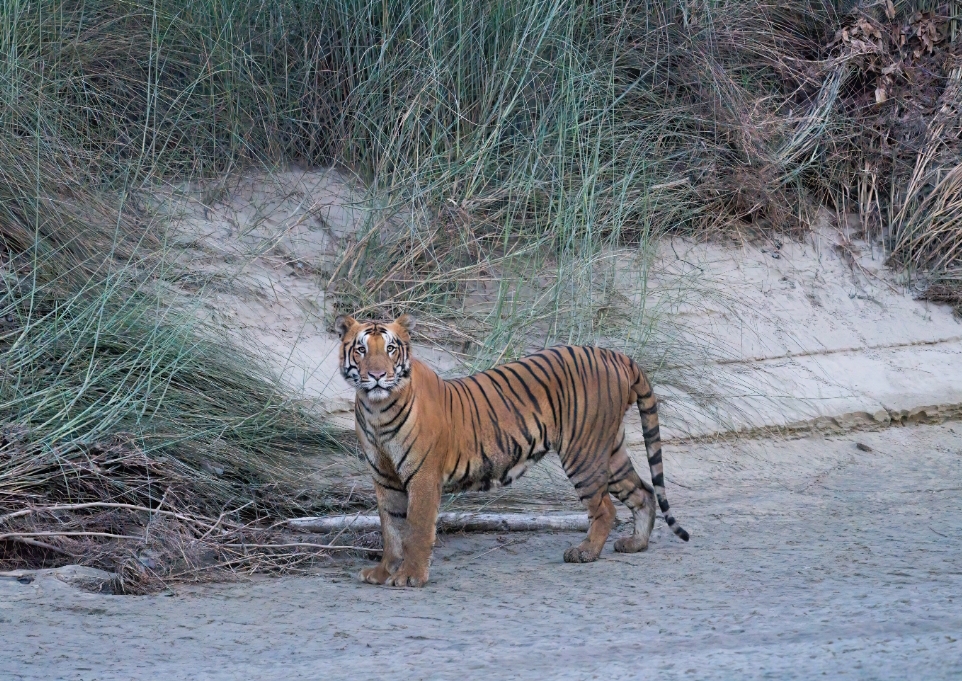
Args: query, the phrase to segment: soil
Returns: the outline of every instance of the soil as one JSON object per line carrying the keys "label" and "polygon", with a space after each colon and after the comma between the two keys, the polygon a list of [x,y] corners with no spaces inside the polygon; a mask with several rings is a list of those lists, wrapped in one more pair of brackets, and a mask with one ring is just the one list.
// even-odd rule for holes
{"label": "soil", "polygon": [[719,678],[948,679],[962,674],[962,423],[902,427],[831,437],[678,444],[666,456],[668,495],[677,519],[693,534],[690,544],[675,539],[659,519],[648,552],[632,555],[614,554],[609,546],[596,564],[565,565],[561,553],[580,536],[562,533],[443,535],[438,542],[429,585],[419,590],[397,590],[358,584],[352,576],[367,560],[342,556],[309,576],[242,580],[238,582],[178,587],[163,595],[127,597],[88,593],[44,573],[28,584],[0,577],[0,679],[330,679],[351,678],[456,679]]}

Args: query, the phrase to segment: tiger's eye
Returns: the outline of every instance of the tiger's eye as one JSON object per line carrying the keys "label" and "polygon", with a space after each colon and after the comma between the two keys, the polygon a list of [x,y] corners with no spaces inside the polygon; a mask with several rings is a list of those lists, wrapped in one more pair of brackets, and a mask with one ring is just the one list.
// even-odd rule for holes
{"label": "tiger's eye", "polygon": [[390,353],[391,353],[395,352],[397,348],[396,347],[395,345],[390,345],[387,347],[387,351]]}

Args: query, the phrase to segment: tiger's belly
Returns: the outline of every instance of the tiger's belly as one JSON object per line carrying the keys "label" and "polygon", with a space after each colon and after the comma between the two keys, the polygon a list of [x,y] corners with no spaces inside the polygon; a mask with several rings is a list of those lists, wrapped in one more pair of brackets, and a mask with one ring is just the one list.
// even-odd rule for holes
{"label": "tiger's belly", "polygon": [[517,480],[533,466],[540,461],[547,452],[547,450],[534,453],[515,462],[513,458],[500,463],[497,458],[488,458],[472,461],[470,466],[464,466],[448,475],[443,486],[443,492],[448,493],[470,491],[486,491],[496,489],[508,485]]}

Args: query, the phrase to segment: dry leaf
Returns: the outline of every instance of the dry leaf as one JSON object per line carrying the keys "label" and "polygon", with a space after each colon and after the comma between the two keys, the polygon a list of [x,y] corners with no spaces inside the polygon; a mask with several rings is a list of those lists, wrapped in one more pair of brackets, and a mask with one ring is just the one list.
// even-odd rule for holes
{"label": "dry leaf", "polygon": [[886,0],[886,15],[889,20],[894,20],[896,15],[896,11],[892,0]]}

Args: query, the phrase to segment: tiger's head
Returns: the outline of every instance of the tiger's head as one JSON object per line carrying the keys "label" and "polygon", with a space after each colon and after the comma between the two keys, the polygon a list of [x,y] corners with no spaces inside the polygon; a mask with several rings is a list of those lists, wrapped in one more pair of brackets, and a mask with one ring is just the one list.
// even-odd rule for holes
{"label": "tiger's head", "polygon": [[394,391],[406,384],[411,372],[410,334],[416,324],[410,316],[403,315],[391,323],[358,322],[353,317],[342,315],[335,319],[335,329],[341,339],[340,358],[341,373],[347,382],[371,401],[384,400]]}

